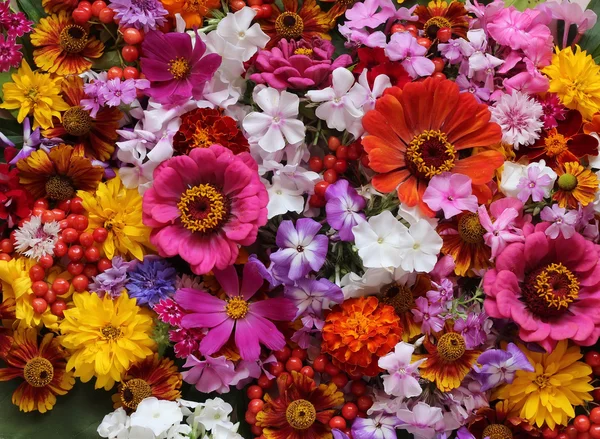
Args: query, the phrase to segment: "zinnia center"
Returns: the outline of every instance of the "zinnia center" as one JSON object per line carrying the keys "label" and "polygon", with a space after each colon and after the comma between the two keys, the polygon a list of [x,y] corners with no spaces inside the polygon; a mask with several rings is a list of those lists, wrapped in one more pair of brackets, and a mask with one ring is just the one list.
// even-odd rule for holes
{"label": "zinnia center", "polygon": [[92,127],[93,120],[87,111],[79,106],[74,106],[67,110],[62,117],[62,123],[65,130],[69,134],[75,136],[82,136],[88,134]]}
{"label": "zinnia center", "polygon": [[290,12],[284,12],[276,18],[275,28],[278,35],[284,38],[297,38],[301,37],[304,30],[304,24],[302,18],[298,14]]}
{"label": "zinnia center", "polygon": [[61,201],[68,199],[73,198],[75,194],[75,190],[72,184],[72,181],[67,177],[59,175],[55,175],[50,177],[47,181],[45,187],[46,193],[48,197],[54,200]]}
{"label": "zinnia center", "polygon": [[234,297],[229,299],[226,306],[226,313],[228,317],[235,320],[244,318],[248,314],[249,307],[248,303],[241,297]]}
{"label": "zinnia center", "polygon": [[481,224],[477,213],[466,213],[459,219],[458,226],[458,230],[459,234],[463,241],[469,244],[480,244],[484,242],[483,237],[485,235],[486,231]]}
{"label": "zinnia center", "polygon": [[439,29],[444,28],[451,28],[452,24],[447,18],[436,16],[429,19],[424,25],[424,29],[427,36],[431,38],[435,38],[437,33]]}
{"label": "zinnia center", "polygon": [[217,231],[226,222],[229,215],[229,201],[223,193],[211,184],[201,184],[188,189],[182,196],[177,206],[181,214],[180,219],[182,224],[188,229],[194,232],[203,233],[211,233]]}
{"label": "zinnia center", "polygon": [[152,388],[144,379],[135,378],[128,381],[123,384],[120,393],[120,397],[123,405],[131,410],[135,410],[141,401],[146,398],[152,396]]}
{"label": "zinnia center", "polygon": [[310,57],[312,57],[313,53],[313,49],[307,48],[302,48],[302,47],[294,50],[294,55],[302,55]]}
{"label": "zinnia center", "polygon": [[405,154],[408,165],[412,172],[419,175],[424,178],[431,178],[436,175],[452,170],[454,166],[456,158],[456,152],[453,145],[447,140],[447,136],[443,133],[437,130],[427,130],[413,138],[408,147]]}
{"label": "zinnia center", "polygon": [[382,302],[393,307],[397,315],[400,316],[409,311],[414,307],[415,303],[411,289],[404,285],[400,285],[396,283],[392,283],[392,284],[385,286],[382,290],[383,295]]}
{"label": "zinnia center", "polygon": [[546,317],[555,317],[564,313],[568,308],[570,303],[574,302],[578,296],[580,286],[576,276],[566,267],[561,263],[553,263],[540,270],[535,271],[526,277],[522,290],[523,292],[523,297],[529,308],[533,313]]}
{"label": "zinnia center", "polygon": [[512,439],[513,435],[509,427],[505,425],[499,424],[489,424],[484,430],[481,437],[489,437],[489,439]]}
{"label": "zinnia center", "polygon": [[54,374],[54,369],[50,361],[41,357],[34,357],[25,364],[24,371],[24,378],[30,385],[37,388],[44,387],[52,381]]}
{"label": "zinnia center", "polygon": [[309,429],[316,420],[316,411],[314,405],[308,401],[303,399],[299,399],[291,402],[287,408],[286,413],[286,417],[287,421],[292,428],[299,430]]}
{"label": "zinnia center", "polygon": [[168,70],[172,74],[174,79],[178,80],[185,79],[189,74],[191,69],[188,60],[182,57],[177,57],[177,58],[170,60],[168,64],[169,65]]}
{"label": "zinnia center", "polygon": [[453,362],[461,358],[466,353],[466,344],[464,338],[460,334],[451,332],[442,335],[439,339],[437,345],[438,354],[441,359],[446,362]]}
{"label": "zinnia center", "polygon": [[85,48],[88,42],[88,35],[85,29],[81,26],[72,24],[67,26],[60,32],[59,41],[61,48],[65,51],[69,53],[77,53],[82,52]]}
{"label": "zinnia center", "polygon": [[563,135],[556,132],[556,129],[552,129],[548,136],[544,139],[546,153],[549,157],[553,157],[557,156],[563,152],[568,149],[567,142],[569,141]]}

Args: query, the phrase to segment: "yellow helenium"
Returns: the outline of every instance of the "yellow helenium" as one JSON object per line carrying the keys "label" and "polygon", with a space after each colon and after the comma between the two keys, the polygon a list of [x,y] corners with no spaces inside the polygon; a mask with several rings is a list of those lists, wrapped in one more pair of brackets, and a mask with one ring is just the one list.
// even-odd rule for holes
{"label": "yellow helenium", "polygon": [[99,184],[95,194],[79,190],[77,195],[83,199],[83,206],[88,213],[89,221],[89,231],[99,227],[104,227],[108,232],[108,237],[102,245],[108,259],[112,259],[115,254],[123,256],[131,255],[139,260],[143,260],[145,251],[143,247],[151,248],[149,237],[151,229],[142,223],[142,198],[136,189],[128,189],[124,187],[119,177],[117,176],[107,182]]}
{"label": "yellow helenium", "polygon": [[575,416],[574,406],[578,406],[593,400],[589,392],[595,388],[590,384],[592,368],[584,362],[579,361],[582,357],[579,346],[568,346],[568,341],[564,340],[559,342],[553,352],[549,354],[530,351],[521,345],[519,347],[534,367],[534,372],[518,371],[513,382],[502,386],[492,395],[492,399],[500,399],[506,401],[509,410],[508,417],[513,416],[525,419],[531,424],[540,427],[547,425],[551,430],[557,425],[566,426],[570,418]]}
{"label": "yellow helenium", "polygon": [[0,108],[10,110],[18,110],[17,120],[20,124],[29,115],[33,114],[33,128],[41,127],[45,129],[53,127],[52,116],[57,117],[60,121],[62,112],[70,108],[60,95],[62,78],[32,71],[27,62],[24,59],[17,73],[11,75],[13,82],[4,83],[2,89],[4,102],[0,104]]}
{"label": "yellow helenium", "polygon": [[563,104],[568,108],[578,110],[586,120],[591,120],[594,114],[600,111],[600,67],[596,65],[591,55],[577,47],[574,53],[571,46],[559,51],[556,47],[556,52],[553,56],[551,65],[541,71],[548,76],[550,80],[549,92],[557,94]]}
{"label": "yellow helenium", "polygon": [[96,294],[85,292],[72,295],[75,307],[64,311],[65,318],[59,327],[63,336],[60,343],[72,353],[67,364],[67,371],[74,370],[74,376],[79,377],[84,383],[96,376],[95,388],[111,389],[116,382],[121,380],[128,368],[133,364],[153,354],[155,343],[151,338],[153,323],[152,317],[137,306],[135,299],[131,299],[125,292],[114,300],[107,295],[101,298]]}

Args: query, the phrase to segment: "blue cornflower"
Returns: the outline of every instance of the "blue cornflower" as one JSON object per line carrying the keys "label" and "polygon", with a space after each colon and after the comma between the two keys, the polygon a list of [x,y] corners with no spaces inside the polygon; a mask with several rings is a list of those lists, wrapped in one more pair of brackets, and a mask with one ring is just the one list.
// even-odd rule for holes
{"label": "blue cornflower", "polygon": [[126,286],[130,297],[136,298],[138,305],[146,305],[153,307],[162,299],[169,297],[175,293],[176,271],[167,261],[161,258],[152,256],[146,256],[143,262],[136,263],[131,269],[128,274],[129,279]]}

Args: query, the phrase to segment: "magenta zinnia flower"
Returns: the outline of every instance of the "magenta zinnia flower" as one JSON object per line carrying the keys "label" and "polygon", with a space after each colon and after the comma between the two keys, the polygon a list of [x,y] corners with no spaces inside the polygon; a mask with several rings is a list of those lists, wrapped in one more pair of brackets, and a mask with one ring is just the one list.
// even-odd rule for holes
{"label": "magenta zinnia flower", "polygon": [[235,343],[243,360],[254,361],[259,358],[262,344],[274,351],[283,349],[286,342],[284,336],[270,320],[290,321],[294,319],[297,309],[288,298],[272,298],[264,300],[249,302],[262,285],[264,280],[259,273],[259,268],[256,263],[248,262],[244,267],[241,288],[235,268],[231,266],[224,270],[214,270],[215,277],[227,295],[228,300],[222,300],[204,291],[187,288],[178,290],[175,296],[176,302],[189,313],[183,317],[181,323],[184,328],[210,328],[200,344],[199,349],[204,356],[208,356],[218,351],[229,339],[232,333],[235,333]]}
{"label": "magenta zinnia flower", "polygon": [[196,148],[187,156],[178,156],[165,161],[155,170],[153,187],[143,194],[143,222],[153,228],[150,240],[162,257],[180,256],[191,265],[192,271],[197,274],[206,274],[214,268],[224,269],[236,261],[239,245],[250,245],[255,242],[259,227],[267,223],[268,194],[258,175],[258,166],[247,151],[234,156],[230,150],[219,145],[213,145],[208,148]]}
{"label": "magenta zinnia flower", "polygon": [[145,93],[160,103],[176,103],[190,98],[201,99],[205,83],[209,81],[221,63],[221,57],[216,54],[209,54],[203,57],[206,50],[206,46],[197,33],[193,49],[191,37],[186,33],[164,33],[157,31],[147,33],[142,44],[143,56],[141,60],[142,71],[152,85]]}
{"label": "magenta zinnia flower", "polygon": [[508,245],[498,256],[495,268],[488,271],[484,278],[484,290],[487,296],[484,304],[485,310],[491,317],[513,320],[520,328],[519,337],[526,342],[536,342],[550,352],[560,340],[569,339],[580,345],[590,346],[596,343],[600,335],[600,315],[597,311],[600,306],[600,266],[599,261],[600,247],[577,233],[567,240],[562,236],[553,239],[544,233],[550,224],[542,223],[533,228],[525,228],[525,241]]}

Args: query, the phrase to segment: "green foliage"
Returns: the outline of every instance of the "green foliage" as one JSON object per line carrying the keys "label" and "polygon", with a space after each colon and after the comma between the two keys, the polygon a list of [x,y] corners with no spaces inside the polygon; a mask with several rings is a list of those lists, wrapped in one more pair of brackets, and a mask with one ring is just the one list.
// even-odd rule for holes
{"label": "green foliage", "polygon": [[41,0],[16,0],[20,10],[25,13],[30,20],[34,21],[34,23],[38,23],[41,18],[47,16],[43,8]]}
{"label": "green foliage", "polygon": [[0,119],[0,132],[6,136],[11,141],[17,146],[22,145],[23,141],[23,129],[22,124],[18,123],[16,119]]}
{"label": "green foliage", "polygon": [[[582,38],[579,44],[581,48],[587,51],[595,59],[596,63],[600,63],[600,19],[592,29],[588,30]],[[600,0],[592,0],[587,8],[593,10],[600,17]]]}

